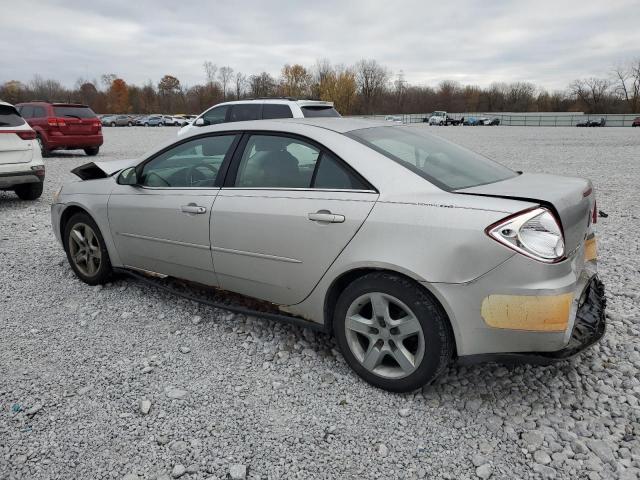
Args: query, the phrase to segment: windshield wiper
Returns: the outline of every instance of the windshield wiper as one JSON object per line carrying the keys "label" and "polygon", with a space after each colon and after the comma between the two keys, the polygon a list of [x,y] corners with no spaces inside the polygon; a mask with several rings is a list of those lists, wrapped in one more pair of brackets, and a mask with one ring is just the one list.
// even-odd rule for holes
{"label": "windshield wiper", "polygon": [[81,119],[83,118],[77,115],[69,114],[65,114],[62,116],[66,117],[70,117],[80,119]]}

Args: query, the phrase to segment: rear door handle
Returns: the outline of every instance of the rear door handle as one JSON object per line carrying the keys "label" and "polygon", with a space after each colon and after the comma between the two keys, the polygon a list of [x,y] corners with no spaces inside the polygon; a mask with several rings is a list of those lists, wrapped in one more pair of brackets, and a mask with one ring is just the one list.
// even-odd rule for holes
{"label": "rear door handle", "polygon": [[181,206],[181,210],[183,213],[196,214],[203,214],[207,211],[206,207],[195,205],[197,204],[187,204],[189,205],[185,205]]}
{"label": "rear door handle", "polygon": [[334,214],[329,211],[325,210],[321,210],[315,213],[308,213],[308,219],[312,221],[323,223],[343,223],[345,220],[345,216],[338,214]]}

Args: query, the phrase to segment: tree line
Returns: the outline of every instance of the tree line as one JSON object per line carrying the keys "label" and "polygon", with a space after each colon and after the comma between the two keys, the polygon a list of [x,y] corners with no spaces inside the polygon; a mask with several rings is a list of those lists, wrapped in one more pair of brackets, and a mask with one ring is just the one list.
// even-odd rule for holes
{"label": "tree line", "polygon": [[311,67],[295,64],[285,64],[277,78],[267,72],[248,75],[229,66],[218,66],[209,60],[203,63],[203,82],[192,86],[184,85],[175,75],[165,74],[156,85],[150,81],[142,85],[127,83],[125,79],[115,74],[103,74],[99,80],[78,79],[73,88],[68,88],[58,81],[37,75],[28,83],[10,79],[0,86],[0,99],[13,103],[35,100],[87,103],[97,113],[137,113],[198,114],[216,103],[246,98],[277,97],[309,98],[332,101],[341,115],[422,113],[440,110],[455,112],[536,112],[581,111],[588,113],[640,113],[640,59],[614,69],[608,78],[592,77],[574,80],[565,90],[550,92],[529,82],[496,82],[485,88],[473,85],[464,85],[452,80],[443,80],[436,87],[413,85],[406,81],[402,70],[394,75],[390,69],[373,59],[364,59],[351,66],[335,65],[328,60],[319,60]]}

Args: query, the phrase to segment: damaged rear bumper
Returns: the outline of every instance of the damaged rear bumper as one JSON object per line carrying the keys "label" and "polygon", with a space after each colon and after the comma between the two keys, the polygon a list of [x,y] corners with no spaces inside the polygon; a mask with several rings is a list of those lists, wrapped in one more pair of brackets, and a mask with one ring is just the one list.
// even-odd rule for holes
{"label": "damaged rear bumper", "polygon": [[493,362],[511,364],[519,364],[524,363],[540,365],[547,365],[573,357],[599,341],[604,335],[606,328],[605,312],[606,300],[604,293],[604,285],[595,274],[589,281],[581,294],[571,335],[569,341],[565,347],[557,351],[543,352],[525,352],[467,355],[458,358],[458,363],[466,365],[487,362]]}

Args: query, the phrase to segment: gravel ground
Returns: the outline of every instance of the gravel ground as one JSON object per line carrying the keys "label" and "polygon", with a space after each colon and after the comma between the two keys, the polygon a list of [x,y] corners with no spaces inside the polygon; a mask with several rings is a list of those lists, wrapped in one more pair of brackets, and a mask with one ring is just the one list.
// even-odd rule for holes
{"label": "gravel ground", "polygon": [[[0,195],[0,479],[65,479],[382,478],[512,479],[517,478],[638,478],[640,470],[640,346],[639,223],[640,131],[628,128],[591,129],[496,127],[434,127],[430,130],[480,151],[516,169],[587,176],[595,181],[599,208],[610,216],[599,220],[600,271],[607,288],[609,330],[601,343],[576,359],[548,367],[484,365],[467,368],[452,366],[435,385],[410,395],[390,394],[370,387],[352,373],[328,337],[299,329],[209,309],[125,278],[103,287],[89,287],[74,277],[50,229],[49,208],[53,192],[73,167],[89,161],[84,155],[63,153],[47,160],[46,192],[38,202],[22,202],[8,192]],[[133,157],[175,134],[175,128],[107,128],[100,159]]]}

